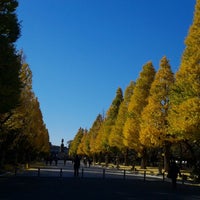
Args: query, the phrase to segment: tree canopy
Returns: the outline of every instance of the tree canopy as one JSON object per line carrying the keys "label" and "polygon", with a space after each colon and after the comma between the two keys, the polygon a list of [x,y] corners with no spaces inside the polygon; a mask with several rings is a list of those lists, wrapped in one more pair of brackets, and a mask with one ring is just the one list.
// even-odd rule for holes
{"label": "tree canopy", "polygon": [[149,91],[155,75],[155,70],[151,62],[149,62],[143,66],[143,69],[139,77],[136,82],[133,95],[132,94],[131,99],[128,108],[128,116],[124,126],[124,142],[127,147],[131,149],[136,149],[134,150],[140,151],[142,146],[141,145],[139,141],[139,136],[141,117],[141,113],[146,105],[147,105],[147,99],[149,95]]}
{"label": "tree canopy", "polygon": [[5,114],[3,113],[9,112],[18,105],[18,102],[20,94],[21,85],[19,77],[19,73],[21,65],[20,62],[20,56],[16,52],[14,43],[16,42],[20,35],[20,26],[15,12],[18,5],[17,1],[13,0],[1,0],[0,3],[0,48],[1,46],[0,53],[0,114]]}
{"label": "tree canopy", "polygon": [[162,146],[164,142],[167,138],[168,130],[168,123],[167,119],[169,107],[169,100],[170,102],[169,95],[170,87],[173,85],[174,81],[174,76],[171,70],[171,65],[170,67],[169,62],[166,57],[163,57],[160,62],[160,68],[156,74],[153,82],[150,89],[150,94],[148,98],[148,102],[147,106],[143,109],[142,113],[141,122],[140,139],[141,143],[145,145],[146,146]]}
{"label": "tree canopy", "polygon": [[196,3],[194,15],[193,22],[190,28],[187,36],[185,40],[185,49],[182,56],[180,67],[175,76],[175,83],[171,91],[171,101],[170,105],[172,108],[170,111],[168,119],[170,126],[170,133],[176,140],[184,142],[190,147],[191,152],[196,152],[192,154],[193,158],[200,156],[199,148],[200,146],[200,83],[200,51],[199,47],[200,39],[200,0],[197,0]]}

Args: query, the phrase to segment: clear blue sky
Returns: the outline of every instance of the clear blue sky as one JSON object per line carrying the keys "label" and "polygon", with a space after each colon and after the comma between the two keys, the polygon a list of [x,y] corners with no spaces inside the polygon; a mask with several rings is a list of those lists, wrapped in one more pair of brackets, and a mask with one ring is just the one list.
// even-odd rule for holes
{"label": "clear blue sky", "polygon": [[160,59],[165,55],[170,61],[173,71],[176,72],[179,66],[182,53],[184,49],[184,40],[192,23],[195,0],[19,0],[19,6],[17,10],[19,20],[22,21],[22,32],[17,44],[17,49],[23,49],[28,63],[33,73],[33,90],[38,98],[40,103],[43,118],[49,132],[51,142],[56,145],[60,145],[62,137],[66,141],[73,139],[80,127],[89,129],[99,113],[106,112],[115,97],[117,88],[121,87],[123,92],[131,80],[136,80],[144,64],[151,60],[157,70],[158,68]]}

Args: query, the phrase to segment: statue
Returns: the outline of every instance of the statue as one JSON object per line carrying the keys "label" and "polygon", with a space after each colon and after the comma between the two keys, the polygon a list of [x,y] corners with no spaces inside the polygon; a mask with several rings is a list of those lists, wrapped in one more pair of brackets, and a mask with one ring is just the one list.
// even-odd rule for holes
{"label": "statue", "polygon": [[64,139],[61,140],[61,145],[60,150],[63,154],[64,150]]}

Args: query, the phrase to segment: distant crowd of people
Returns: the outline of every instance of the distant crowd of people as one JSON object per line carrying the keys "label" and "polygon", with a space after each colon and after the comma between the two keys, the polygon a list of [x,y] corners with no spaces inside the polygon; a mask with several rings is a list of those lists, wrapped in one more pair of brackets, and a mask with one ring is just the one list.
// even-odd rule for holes
{"label": "distant crowd of people", "polygon": [[[46,165],[51,165],[49,166],[53,165],[57,166],[58,162],[59,159],[57,155],[55,154],[56,155],[51,155],[45,158],[45,161]],[[66,165],[67,157],[64,157],[63,160],[64,163],[62,164]]]}
{"label": "distant crowd of people", "polygon": [[[77,154],[72,160],[73,165],[74,169],[74,176],[79,176],[79,171],[80,167],[81,159]],[[59,159],[57,155],[55,154],[53,154],[45,158],[45,161],[46,165],[51,165],[49,166],[53,165],[57,166],[58,165],[58,161]],[[86,167],[90,167],[92,162],[93,161],[89,158],[85,157],[82,158],[82,162],[85,168]],[[66,166],[67,157],[63,157],[65,158],[62,158],[64,166],[65,164]]]}

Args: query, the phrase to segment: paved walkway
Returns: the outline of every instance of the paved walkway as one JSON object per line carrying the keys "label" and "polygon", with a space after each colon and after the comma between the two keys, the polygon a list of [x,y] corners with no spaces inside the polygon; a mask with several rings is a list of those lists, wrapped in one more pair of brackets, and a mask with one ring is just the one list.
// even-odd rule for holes
{"label": "paved walkway", "polygon": [[8,177],[4,178],[0,178],[0,200],[18,200],[16,199],[24,200],[56,200],[63,199],[61,200],[69,199],[78,200],[82,199],[93,200],[113,200],[111,199],[120,200],[147,199],[178,200],[194,200],[200,199],[200,192],[199,187],[193,187],[186,185],[178,185],[177,191],[173,191],[170,184],[166,182],[160,182],[148,181],[144,182],[140,180],[132,180],[110,179],[86,178],[72,178],[40,177]]}
{"label": "paved walkway", "polygon": [[90,172],[85,173],[83,177],[78,177],[74,178],[73,175],[72,165],[70,164],[64,167],[65,172],[63,177],[57,175],[61,166],[51,166],[52,170],[56,171],[55,176],[50,176],[50,172],[43,171],[40,177],[37,176],[37,172],[35,172],[34,176],[25,176],[25,174],[19,174],[18,176],[0,177],[0,200],[18,200],[16,199],[24,200],[60,200],[71,199],[76,200],[80,199],[95,200],[113,200],[111,199],[120,200],[149,199],[160,199],[165,200],[169,199],[182,200],[195,200],[200,199],[200,187],[195,187],[195,186],[179,184],[176,191],[172,190],[170,182],[164,182],[160,179],[155,177],[147,177],[144,183],[142,176],[133,176],[124,180],[121,175],[117,176],[113,174],[108,175],[103,178],[101,172],[101,176],[94,176],[94,175],[99,169],[102,173],[102,168],[89,168],[93,171],[93,177]]}

